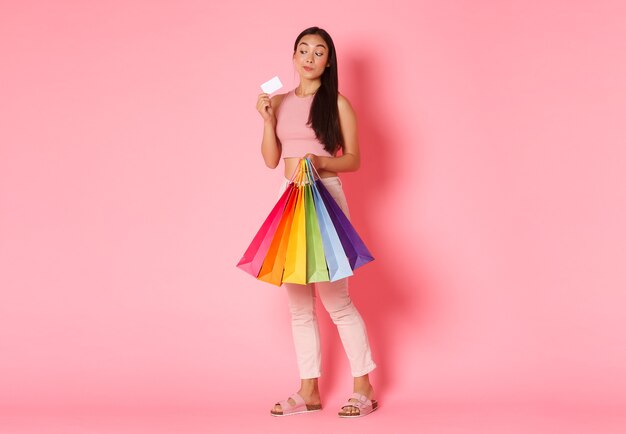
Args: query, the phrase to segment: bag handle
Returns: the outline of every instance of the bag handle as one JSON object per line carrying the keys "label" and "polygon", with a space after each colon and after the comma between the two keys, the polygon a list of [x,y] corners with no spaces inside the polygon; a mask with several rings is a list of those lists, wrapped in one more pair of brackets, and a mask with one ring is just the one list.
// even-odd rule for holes
{"label": "bag handle", "polygon": [[305,180],[308,180],[306,172],[306,166],[304,161],[303,160],[305,159],[300,159],[298,163],[298,169],[296,170],[297,174],[296,179],[296,183],[299,187],[300,186],[305,183],[306,183]]}
{"label": "bag handle", "polygon": [[289,180],[289,183],[294,183],[299,186],[302,184],[314,184],[316,179],[321,179],[321,178],[315,167],[308,158],[301,158],[298,163],[298,165],[295,169]]}
{"label": "bag handle", "polygon": [[315,167],[308,158],[304,160],[306,160],[307,170],[308,175],[311,182],[313,185],[315,182],[315,174],[317,177],[317,179],[321,179],[321,178]]}
{"label": "bag handle", "polygon": [[294,170],[289,180],[289,183],[296,183],[297,185],[298,179],[302,171],[301,162],[299,162],[297,167]]}

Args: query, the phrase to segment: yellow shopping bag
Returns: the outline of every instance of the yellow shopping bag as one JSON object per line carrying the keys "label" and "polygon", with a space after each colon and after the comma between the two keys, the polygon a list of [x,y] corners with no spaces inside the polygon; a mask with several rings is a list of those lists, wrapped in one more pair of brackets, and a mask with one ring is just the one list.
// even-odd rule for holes
{"label": "yellow shopping bag", "polygon": [[289,238],[285,263],[283,282],[302,284],[307,284],[306,268],[307,262],[306,229],[305,222],[305,200],[304,185],[300,184],[297,188],[297,192],[294,215]]}

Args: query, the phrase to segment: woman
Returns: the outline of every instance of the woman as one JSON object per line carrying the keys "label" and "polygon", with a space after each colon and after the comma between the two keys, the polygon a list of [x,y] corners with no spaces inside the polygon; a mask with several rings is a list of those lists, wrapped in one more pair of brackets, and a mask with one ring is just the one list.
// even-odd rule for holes
{"label": "woman", "polygon": [[[272,169],[277,167],[282,156],[285,165],[283,192],[301,157],[308,157],[317,170],[323,183],[348,217],[349,213],[338,172],[356,171],[360,164],[360,158],[355,114],[348,100],[338,93],[337,62],[333,41],[326,31],[317,27],[310,27],[299,34],[294,45],[293,64],[300,77],[299,86],[286,93],[270,97],[265,92],[259,95],[257,109],[265,122],[261,150],[266,165]],[[344,278],[337,281],[303,285],[283,282],[287,291],[292,321],[292,331],[301,381],[300,390],[286,400],[279,401],[271,411],[271,415],[282,416],[321,410],[321,403],[318,382],[321,360],[318,326],[315,311],[315,288],[338,330],[351,367],[354,383],[353,394],[337,414],[342,417],[358,417],[367,415],[377,408],[377,401],[373,399],[373,390],[368,374],[377,366],[372,359],[365,324],[350,298],[348,290],[348,279]],[[341,156],[336,156],[341,149]]]}

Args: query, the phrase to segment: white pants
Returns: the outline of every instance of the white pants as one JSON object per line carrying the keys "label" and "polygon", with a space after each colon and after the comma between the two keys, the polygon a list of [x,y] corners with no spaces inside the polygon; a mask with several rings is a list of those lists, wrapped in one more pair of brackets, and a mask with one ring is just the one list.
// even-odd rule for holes
{"label": "white pants", "polygon": [[[368,338],[364,321],[350,298],[348,288],[348,277],[332,282],[318,282],[305,285],[289,283],[282,283],[287,291],[291,316],[292,334],[301,379],[316,378],[321,375],[321,352],[318,323],[315,309],[316,303],[316,290],[337,329],[351,367],[352,376],[356,377],[364,375],[372,371],[376,366],[372,358]],[[324,185],[349,219],[349,212],[346,200],[339,177],[321,178]],[[283,193],[288,184],[286,180],[279,194]]]}

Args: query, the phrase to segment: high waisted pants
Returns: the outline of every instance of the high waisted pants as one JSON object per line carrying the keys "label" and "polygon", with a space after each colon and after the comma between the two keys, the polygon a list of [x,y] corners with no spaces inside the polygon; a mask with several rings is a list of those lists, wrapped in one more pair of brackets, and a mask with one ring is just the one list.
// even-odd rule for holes
{"label": "high waisted pants", "polygon": [[[317,378],[321,376],[321,355],[319,331],[315,308],[316,304],[316,289],[321,301],[337,328],[345,351],[350,364],[352,376],[356,377],[364,375],[372,371],[376,366],[372,358],[365,325],[361,316],[350,298],[348,288],[348,277],[332,282],[319,282],[305,285],[289,283],[282,283],[287,291],[291,316],[292,333],[300,376],[302,379]],[[324,185],[349,219],[349,212],[346,200],[339,177],[321,178]],[[282,185],[281,194],[288,185],[287,181]]]}

